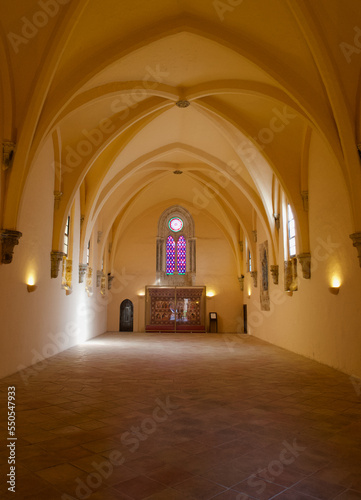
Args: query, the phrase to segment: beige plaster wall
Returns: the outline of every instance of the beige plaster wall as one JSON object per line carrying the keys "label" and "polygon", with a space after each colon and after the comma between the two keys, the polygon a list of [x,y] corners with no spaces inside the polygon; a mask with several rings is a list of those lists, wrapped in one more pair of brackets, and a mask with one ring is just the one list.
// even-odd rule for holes
{"label": "beige plaster wall", "polygon": [[[88,297],[83,284],[78,284],[78,248],[73,252],[73,293],[67,296],[61,286],[61,271],[57,279],[50,279],[50,261],[53,209],[54,175],[45,149],[43,156],[39,158],[28,181],[20,215],[18,228],[23,233],[20,244],[16,247],[12,264],[0,266],[0,274],[2,293],[0,303],[1,330],[0,337],[1,344],[0,353],[0,378],[22,369],[24,383],[31,377],[36,376],[45,365],[45,359],[63,350],[102,333],[106,330],[106,307],[97,289],[92,297]],[[74,214],[74,230],[75,248],[78,244],[80,219],[79,206],[76,202]],[[31,273],[34,277],[37,290],[31,293],[27,292],[26,281]],[[38,362],[42,363],[31,369],[24,368]]]}
{"label": "beige plaster wall", "polygon": [[[109,299],[108,312],[108,331],[119,331],[119,315],[121,302],[125,299],[130,299],[134,305],[134,331],[144,331],[145,325],[145,298],[139,294],[144,292],[146,285],[154,285],[156,274],[156,240],[158,220],[163,210],[157,207],[146,211],[132,222],[124,231],[118,245],[113,272],[115,277]],[[209,311],[216,311],[218,315],[218,327],[220,332],[232,332],[236,331],[241,320],[242,296],[237,278],[236,261],[231,247],[222,230],[203,210],[194,215],[195,227],[195,232],[197,240],[197,266],[196,285],[205,285],[208,291],[213,291],[215,295],[211,298],[207,298],[207,325]]]}
{"label": "beige plaster wall", "polygon": [[[252,288],[251,298],[245,301],[249,303],[249,331],[255,336],[355,376],[361,376],[361,310],[360,306],[361,290],[361,270],[358,263],[357,254],[349,237],[353,230],[350,210],[346,194],[346,188],[340,173],[321,141],[313,139],[310,152],[309,209],[310,233],[312,261],[312,273],[311,280],[303,279],[300,263],[298,264],[299,290],[290,297],[284,292],[283,271],[283,247],[281,239],[279,256],[280,270],[280,285],[273,285],[270,275],[271,312],[260,311],[259,300],[259,289]],[[333,276],[338,276],[342,283],[339,295],[332,295],[329,290]],[[260,229],[258,242],[265,241],[265,236]],[[246,287],[250,287],[250,275],[246,274]],[[258,271],[260,271],[259,255],[258,260]]]}

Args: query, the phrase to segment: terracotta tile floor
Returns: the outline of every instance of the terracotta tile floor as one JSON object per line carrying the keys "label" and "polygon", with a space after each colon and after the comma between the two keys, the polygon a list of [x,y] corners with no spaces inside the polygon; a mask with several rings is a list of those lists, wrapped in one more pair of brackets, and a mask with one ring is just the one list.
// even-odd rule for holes
{"label": "terracotta tile floor", "polygon": [[[66,351],[30,369],[0,380],[1,407],[0,498],[63,500],[89,498],[93,500],[205,500],[213,498],[219,500],[275,499],[282,500],[361,500],[361,397],[350,377],[332,369],[245,335],[199,334],[106,334]],[[16,495],[7,491],[8,456],[6,402],[9,385],[16,387]]]}

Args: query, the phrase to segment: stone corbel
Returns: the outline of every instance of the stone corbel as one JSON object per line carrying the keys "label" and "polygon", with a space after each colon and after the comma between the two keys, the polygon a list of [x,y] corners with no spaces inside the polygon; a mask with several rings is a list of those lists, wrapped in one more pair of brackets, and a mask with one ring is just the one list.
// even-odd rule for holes
{"label": "stone corbel", "polygon": [[104,273],[103,272],[98,270],[96,276],[96,287],[99,287],[101,283],[101,279],[104,275]]}
{"label": "stone corbel", "polygon": [[83,283],[84,282],[84,278],[87,270],[87,264],[79,264],[79,283]]}
{"label": "stone corbel", "polygon": [[100,286],[101,288],[100,292],[103,297],[107,296],[106,295],[107,282],[107,278],[105,277],[104,272],[101,278],[101,282]]}
{"label": "stone corbel", "polygon": [[108,276],[108,290],[111,290],[112,284],[112,282],[115,276],[114,276],[109,273]]}
{"label": "stone corbel", "polygon": [[54,207],[55,209],[59,209],[61,198],[62,200],[63,193],[60,191],[54,191]]}
{"label": "stone corbel", "polygon": [[279,266],[277,265],[271,265],[270,268],[271,275],[272,275],[273,282],[276,286],[279,282]]}
{"label": "stone corbel", "polygon": [[274,214],[275,226],[278,231],[280,228],[280,214]]}
{"label": "stone corbel", "polygon": [[238,279],[240,286],[240,290],[243,291],[244,291],[244,275],[241,275],[241,277],[238,277]]}
{"label": "stone corbel", "polygon": [[309,253],[298,254],[298,259],[301,265],[302,269],[303,278],[306,279],[310,279],[311,277],[311,254]]}
{"label": "stone corbel", "polygon": [[2,160],[3,166],[3,170],[6,170],[11,167],[13,163],[16,146],[16,143],[11,141],[3,141],[3,155]]}
{"label": "stone corbel", "polygon": [[309,211],[309,199],[308,195],[309,195],[308,191],[302,191],[301,194],[302,199],[303,203],[303,210],[307,212]]}
{"label": "stone corbel", "polygon": [[4,229],[0,231],[1,245],[1,262],[4,264],[9,264],[12,262],[14,250],[14,246],[19,244],[19,240],[22,235],[22,233],[18,231],[12,230],[8,230]]}
{"label": "stone corbel", "polygon": [[103,232],[102,231],[98,231],[97,236],[97,243],[100,243]]}
{"label": "stone corbel", "polygon": [[361,232],[357,232],[350,235],[350,239],[351,238],[353,242],[353,246],[357,249],[359,262],[361,268]]}
{"label": "stone corbel", "polygon": [[59,268],[65,254],[64,252],[55,251],[51,251],[51,278],[57,278],[59,274]]}
{"label": "stone corbel", "polygon": [[257,242],[257,230],[254,230],[252,231],[253,237],[254,242]]}
{"label": "stone corbel", "polygon": [[87,267],[86,280],[86,284],[85,289],[89,297],[93,295],[92,278],[92,268],[88,266]]}
{"label": "stone corbel", "polygon": [[253,283],[254,287],[257,287],[257,271],[251,271],[250,274],[253,280]]}

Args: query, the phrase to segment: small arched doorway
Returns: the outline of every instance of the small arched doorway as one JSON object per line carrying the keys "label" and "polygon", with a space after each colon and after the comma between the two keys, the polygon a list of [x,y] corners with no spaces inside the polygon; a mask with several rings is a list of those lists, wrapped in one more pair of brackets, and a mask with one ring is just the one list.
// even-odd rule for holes
{"label": "small arched doorway", "polygon": [[119,331],[124,332],[133,332],[133,303],[128,299],[124,299],[120,306],[120,316]]}

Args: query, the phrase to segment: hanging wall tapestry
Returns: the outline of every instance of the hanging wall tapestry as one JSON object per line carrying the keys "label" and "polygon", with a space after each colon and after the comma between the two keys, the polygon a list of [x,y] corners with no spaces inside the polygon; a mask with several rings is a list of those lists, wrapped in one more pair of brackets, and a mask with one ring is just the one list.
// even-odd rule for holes
{"label": "hanging wall tapestry", "polygon": [[261,273],[261,277],[260,298],[261,310],[270,311],[269,283],[268,276],[268,241],[264,241],[266,242],[259,244],[260,253]]}

